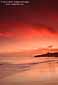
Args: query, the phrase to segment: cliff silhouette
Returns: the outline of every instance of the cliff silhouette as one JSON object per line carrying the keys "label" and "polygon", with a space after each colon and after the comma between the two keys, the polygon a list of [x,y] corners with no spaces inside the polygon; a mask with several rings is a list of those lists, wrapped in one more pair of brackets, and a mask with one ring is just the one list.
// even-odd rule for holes
{"label": "cliff silhouette", "polygon": [[51,53],[47,52],[49,53],[39,55],[33,56],[36,57],[58,57],[58,52],[52,53]]}

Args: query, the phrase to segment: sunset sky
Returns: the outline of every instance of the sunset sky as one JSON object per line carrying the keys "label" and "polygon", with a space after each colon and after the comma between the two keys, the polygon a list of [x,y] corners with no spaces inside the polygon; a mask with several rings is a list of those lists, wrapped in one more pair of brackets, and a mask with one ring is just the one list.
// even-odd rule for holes
{"label": "sunset sky", "polygon": [[29,0],[30,3],[26,4],[22,6],[7,6],[3,4],[2,5],[0,1],[0,52],[15,52],[20,51],[33,49],[44,48],[49,47],[47,46],[51,45],[55,48],[58,48],[58,4],[57,0]]}

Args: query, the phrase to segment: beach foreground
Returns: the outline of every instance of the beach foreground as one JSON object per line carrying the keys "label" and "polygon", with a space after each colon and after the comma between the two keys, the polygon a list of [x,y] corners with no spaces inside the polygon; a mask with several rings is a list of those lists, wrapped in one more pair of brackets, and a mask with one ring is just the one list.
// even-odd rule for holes
{"label": "beach foreground", "polygon": [[[3,85],[58,85],[58,58],[53,57],[49,57],[48,59],[48,57],[38,58],[33,58],[29,57],[27,58],[22,58],[24,59],[21,58],[20,57],[18,61],[18,59],[14,59],[14,60],[8,58],[9,59],[8,63],[7,60],[6,62],[7,58],[5,59],[4,58],[0,60],[2,61],[3,59],[6,61],[3,61],[0,65],[0,84]],[[24,60],[24,63],[23,61]]]}

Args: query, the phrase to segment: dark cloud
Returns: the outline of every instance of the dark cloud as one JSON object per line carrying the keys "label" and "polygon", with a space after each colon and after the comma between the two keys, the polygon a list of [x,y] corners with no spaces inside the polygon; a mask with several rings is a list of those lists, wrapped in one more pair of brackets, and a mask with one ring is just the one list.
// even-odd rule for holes
{"label": "dark cloud", "polygon": [[[58,22],[57,24],[58,20],[58,1],[56,0],[30,0],[30,4],[22,6],[5,6],[0,3],[0,25],[2,24],[4,26],[0,26],[0,31],[0,32],[4,30],[5,31],[13,31],[17,29],[17,25],[15,24],[22,22],[22,23],[34,25],[35,24],[41,24],[42,25],[43,24],[48,27],[49,27],[49,30],[53,32],[54,32],[58,31]],[[56,17],[56,18],[53,17],[57,16]]]}
{"label": "dark cloud", "polygon": [[56,33],[56,32],[53,28],[46,26],[48,25],[40,24],[34,24],[32,25],[33,29],[37,29],[39,32],[42,28],[43,31],[45,29],[49,31],[49,32]]}

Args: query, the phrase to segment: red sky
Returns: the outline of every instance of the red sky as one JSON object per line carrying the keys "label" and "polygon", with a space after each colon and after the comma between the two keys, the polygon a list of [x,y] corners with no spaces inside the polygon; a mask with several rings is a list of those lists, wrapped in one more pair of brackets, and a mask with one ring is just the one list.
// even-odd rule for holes
{"label": "red sky", "polygon": [[22,29],[18,30],[17,35],[17,39],[16,37],[17,41],[16,39],[17,43],[17,48],[18,50],[23,49],[36,49],[40,48],[47,47],[50,45],[51,45],[56,48],[58,48],[58,44],[57,46],[58,42],[58,32],[53,32],[49,31],[48,27],[42,26],[41,25],[36,28],[33,26],[27,26],[23,27],[24,29],[25,30],[20,30]]}
{"label": "red sky", "polygon": [[30,4],[22,6],[19,6],[15,7],[17,6],[11,7],[13,6],[8,6],[8,7],[0,5],[0,12],[1,10],[0,17],[0,52],[11,52],[25,50],[34,49],[41,48],[45,47],[44,48],[49,46],[50,45],[51,45],[56,48],[58,48],[58,2],[55,0],[54,1],[50,0],[38,0],[40,1],[36,0],[31,0],[30,3]]}

